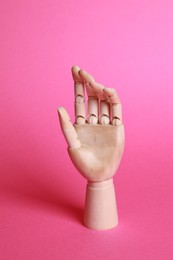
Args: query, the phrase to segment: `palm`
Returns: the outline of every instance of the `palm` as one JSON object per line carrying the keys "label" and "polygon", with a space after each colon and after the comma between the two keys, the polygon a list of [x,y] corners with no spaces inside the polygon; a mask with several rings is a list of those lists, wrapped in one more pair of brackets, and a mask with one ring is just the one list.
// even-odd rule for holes
{"label": "palm", "polygon": [[98,124],[93,126],[89,124],[81,125],[75,125],[76,132],[81,143],[81,147],[77,149],[69,149],[69,153],[72,160],[74,164],[79,171],[83,176],[89,180],[94,181],[102,181],[111,178],[115,173],[117,169],[122,156],[124,144],[124,130],[123,125],[119,126],[114,126],[110,125],[104,126]]}

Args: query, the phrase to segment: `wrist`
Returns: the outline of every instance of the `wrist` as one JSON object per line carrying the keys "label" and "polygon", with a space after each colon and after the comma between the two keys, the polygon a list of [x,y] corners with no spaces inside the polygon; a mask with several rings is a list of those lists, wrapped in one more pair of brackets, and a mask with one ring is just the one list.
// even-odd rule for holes
{"label": "wrist", "polygon": [[87,185],[86,196],[85,206],[84,219],[84,225],[92,229],[101,230],[111,229],[111,228],[115,227],[118,223],[118,218],[116,204],[115,193],[114,188],[113,179],[103,181],[99,182],[88,181]]}
{"label": "wrist", "polygon": [[101,181],[88,181],[87,186],[88,189],[100,190],[109,188],[114,185],[113,183],[113,179],[111,178],[112,179]]}

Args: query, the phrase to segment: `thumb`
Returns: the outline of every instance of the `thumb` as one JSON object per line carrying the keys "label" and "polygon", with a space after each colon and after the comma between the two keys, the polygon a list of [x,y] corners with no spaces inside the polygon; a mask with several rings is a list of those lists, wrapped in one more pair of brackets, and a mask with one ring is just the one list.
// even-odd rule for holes
{"label": "thumb", "polygon": [[59,107],[58,110],[59,119],[61,127],[63,133],[69,148],[79,148],[81,145],[81,143],[79,139],[75,129],[70,120],[70,118],[67,112],[64,107]]}

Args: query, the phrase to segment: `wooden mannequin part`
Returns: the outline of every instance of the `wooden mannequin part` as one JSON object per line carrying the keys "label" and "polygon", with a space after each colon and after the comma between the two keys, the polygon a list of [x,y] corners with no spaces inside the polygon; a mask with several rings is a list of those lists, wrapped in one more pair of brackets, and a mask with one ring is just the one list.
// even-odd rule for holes
{"label": "wooden mannequin part", "polygon": [[[86,178],[88,182],[86,196],[84,220],[84,224],[88,227],[94,229],[110,229],[117,225],[118,219],[113,181],[113,177],[118,167],[122,157],[124,146],[124,127],[122,123],[122,108],[120,100],[114,88],[106,88],[101,84],[96,82],[92,76],[77,66],[72,66],[72,75],[74,82],[75,104],[75,124],[73,125],[70,120],[69,116],[65,109],[61,106],[58,110],[61,128],[68,145],[68,153],[73,163],[82,176]],[[85,104],[85,89],[88,97],[88,105]]]}

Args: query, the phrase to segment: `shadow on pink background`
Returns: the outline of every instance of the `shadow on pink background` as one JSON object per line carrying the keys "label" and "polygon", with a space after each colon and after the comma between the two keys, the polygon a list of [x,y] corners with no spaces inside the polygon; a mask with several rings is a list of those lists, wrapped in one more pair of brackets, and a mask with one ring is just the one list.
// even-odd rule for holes
{"label": "shadow on pink background", "polygon": [[[0,2],[0,168],[0,259],[5,260],[71,259],[146,260],[173,260],[172,242],[173,238],[173,134],[173,122],[172,118],[173,102],[173,5],[171,0],[124,1],[66,1],[36,1],[9,0]],[[123,111],[126,134],[126,145],[123,159],[114,181],[116,189],[119,218],[118,228],[108,231],[91,231],[83,226],[82,222],[86,182],[77,172],[68,157],[66,150],[66,144],[61,133],[56,110],[58,106],[65,106],[73,119],[73,86],[70,70],[74,63],[89,71],[99,82],[111,87],[115,87],[119,94],[123,104]]]}

